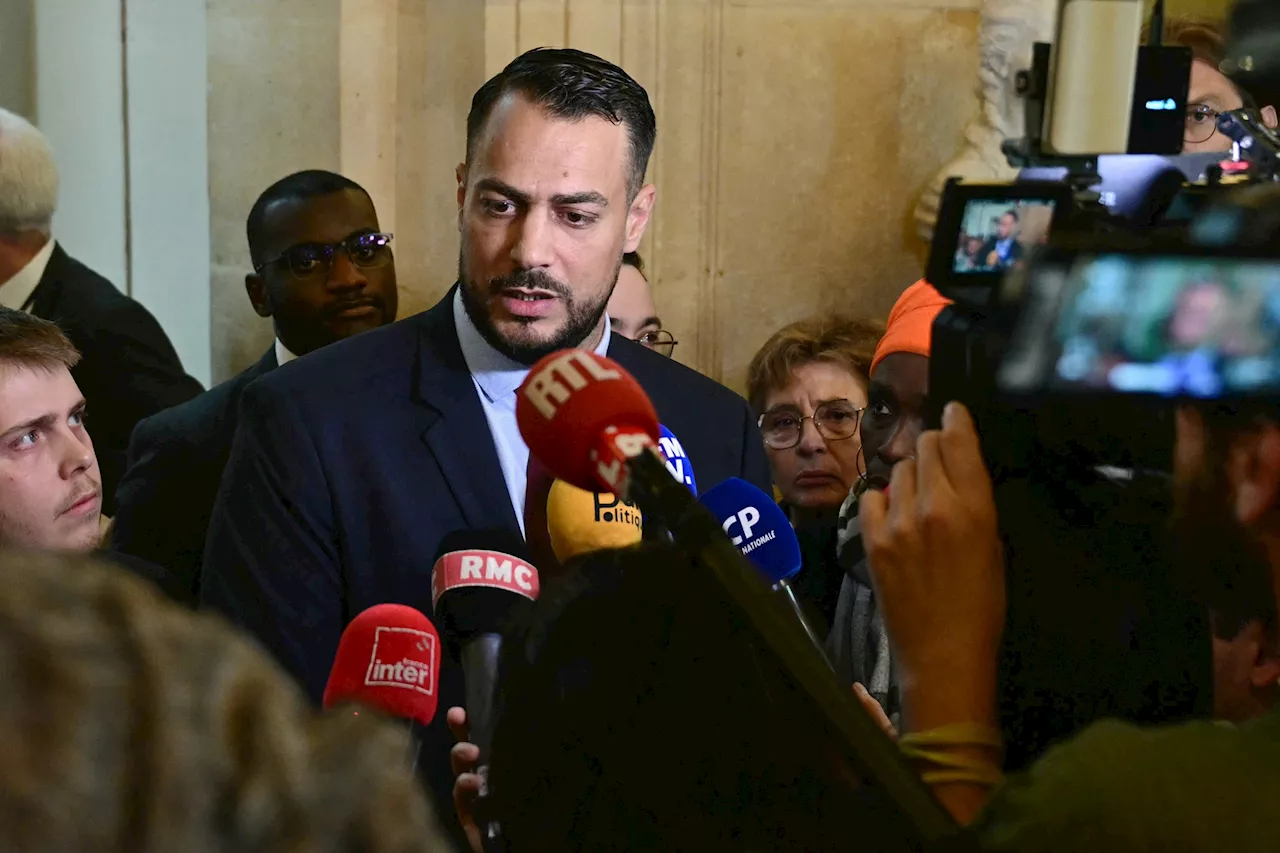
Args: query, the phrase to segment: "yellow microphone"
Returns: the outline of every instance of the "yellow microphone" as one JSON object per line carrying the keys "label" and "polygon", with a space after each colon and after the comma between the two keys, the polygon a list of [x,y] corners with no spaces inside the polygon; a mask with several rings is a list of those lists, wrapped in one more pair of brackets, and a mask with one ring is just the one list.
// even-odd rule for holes
{"label": "yellow microphone", "polygon": [[596,550],[625,547],[641,542],[642,520],[640,509],[610,493],[596,493],[583,490],[557,479],[549,491],[547,503],[548,532],[552,548],[557,558],[562,564],[573,557]]}

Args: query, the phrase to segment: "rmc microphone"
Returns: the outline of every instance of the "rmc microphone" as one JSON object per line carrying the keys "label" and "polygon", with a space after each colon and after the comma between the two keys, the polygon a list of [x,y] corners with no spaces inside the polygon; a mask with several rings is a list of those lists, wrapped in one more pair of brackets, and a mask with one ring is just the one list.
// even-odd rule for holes
{"label": "rmc microphone", "polygon": [[460,660],[465,684],[465,703],[471,740],[480,750],[480,764],[486,764],[491,743],[494,701],[503,630],[536,600],[540,590],[538,572],[523,555],[527,546],[516,531],[459,531],[445,536],[432,572],[432,601],[447,644]]}
{"label": "rmc microphone", "polygon": [[409,726],[408,764],[416,774],[422,733],[435,717],[438,701],[439,668],[441,659],[440,639],[436,628],[425,615],[411,607],[387,603],[368,608],[353,619],[342,634],[322,700],[325,710],[349,703],[373,709],[391,717],[407,721]]}
{"label": "rmc microphone", "polygon": [[699,500],[716,516],[729,539],[755,566],[773,591],[781,597],[793,611],[818,652],[827,660],[822,640],[809,623],[788,581],[801,571],[803,564],[799,542],[791,525],[780,507],[760,489],[740,478],[730,478],[707,491]]}
{"label": "rmc microphone", "polygon": [[643,525],[640,509],[611,492],[589,492],[557,479],[550,489],[547,504],[548,532],[553,551],[562,565],[573,557],[604,549],[625,547],[641,542]]}
{"label": "rmc microphone", "polygon": [[604,488],[636,503],[644,513],[646,525],[651,519],[663,525],[703,571],[690,579],[690,589],[707,590],[710,600],[735,608],[760,636],[810,721],[831,736],[842,758],[851,764],[850,785],[871,781],[885,820],[869,834],[887,846],[942,844],[960,838],[959,828],[920,780],[919,776],[867,712],[857,704],[847,684],[840,684],[793,615],[758,579],[757,571],[725,536],[720,523],[670,472],[657,448],[660,432],[654,407],[639,384],[617,363],[583,349],[552,352],[533,366],[517,393],[517,424],[530,451],[551,474],[589,492]]}
{"label": "rmc microphone", "polygon": [[502,850],[501,829],[497,821],[484,816],[490,794],[487,777],[497,700],[498,677],[504,629],[523,615],[537,598],[541,589],[537,570],[523,556],[527,544],[516,531],[495,530],[491,531],[459,531],[445,536],[432,572],[432,603],[451,651],[458,655],[463,672],[469,739],[479,750],[477,773],[483,781],[475,816],[485,851]]}

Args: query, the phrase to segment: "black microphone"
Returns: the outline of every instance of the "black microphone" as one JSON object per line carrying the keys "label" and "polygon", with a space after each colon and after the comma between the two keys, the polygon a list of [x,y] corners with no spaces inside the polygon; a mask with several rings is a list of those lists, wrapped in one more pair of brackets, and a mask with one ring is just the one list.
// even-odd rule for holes
{"label": "black microphone", "polygon": [[432,572],[432,600],[445,643],[458,658],[463,671],[465,704],[470,740],[479,750],[477,773],[482,779],[480,798],[475,807],[475,816],[486,852],[495,853],[503,849],[500,824],[486,815],[489,800],[488,767],[495,718],[499,668],[504,630],[514,620],[520,618],[536,599],[540,591],[538,572],[524,556],[528,546],[515,531],[493,530],[489,531],[459,531],[445,536]]}

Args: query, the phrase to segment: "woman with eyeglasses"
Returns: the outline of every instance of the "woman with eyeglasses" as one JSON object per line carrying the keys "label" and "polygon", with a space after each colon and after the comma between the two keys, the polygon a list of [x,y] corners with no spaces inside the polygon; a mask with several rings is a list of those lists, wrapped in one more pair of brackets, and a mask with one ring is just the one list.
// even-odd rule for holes
{"label": "woman with eyeglasses", "polygon": [[862,470],[859,422],[866,407],[869,367],[884,326],[877,322],[837,315],[808,319],[785,327],[773,335],[753,358],[748,371],[748,399],[757,414],[776,489],[801,542],[804,567],[792,586],[820,627],[832,623],[843,573],[836,560],[836,525],[839,509]]}

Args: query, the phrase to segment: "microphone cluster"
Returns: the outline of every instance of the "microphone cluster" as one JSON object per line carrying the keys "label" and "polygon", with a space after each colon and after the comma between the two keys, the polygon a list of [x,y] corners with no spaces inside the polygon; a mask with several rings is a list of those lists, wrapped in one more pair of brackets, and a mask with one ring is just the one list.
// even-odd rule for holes
{"label": "microphone cluster", "polygon": [[[677,437],[659,422],[654,407],[635,379],[611,360],[579,349],[552,353],[533,367],[517,393],[517,423],[530,451],[556,478],[547,498],[548,535],[559,563],[602,549],[625,548],[651,536],[670,537],[726,594],[724,599],[754,625],[788,680],[799,688],[810,716],[833,734],[861,775],[877,778],[906,817],[928,834],[945,835],[952,825],[873,721],[832,674],[820,641],[804,617],[788,582],[802,569],[799,542],[784,513],[768,495],[741,479],[730,479],[700,494],[691,463]],[[409,762],[416,767],[422,733],[436,715],[442,649],[461,664],[471,742],[478,748],[481,794],[475,810],[485,850],[502,849],[502,829],[482,805],[491,797],[488,782],[503,641],[540,596],[541,579],[518,532],[459,531],[444,540],[432,570],[431,597],[440,630],[418,610],[399,604],[379,604],[359,614],[344,631],[324,696],[325,708],[346,705],[370,709],[407,722]]]}

